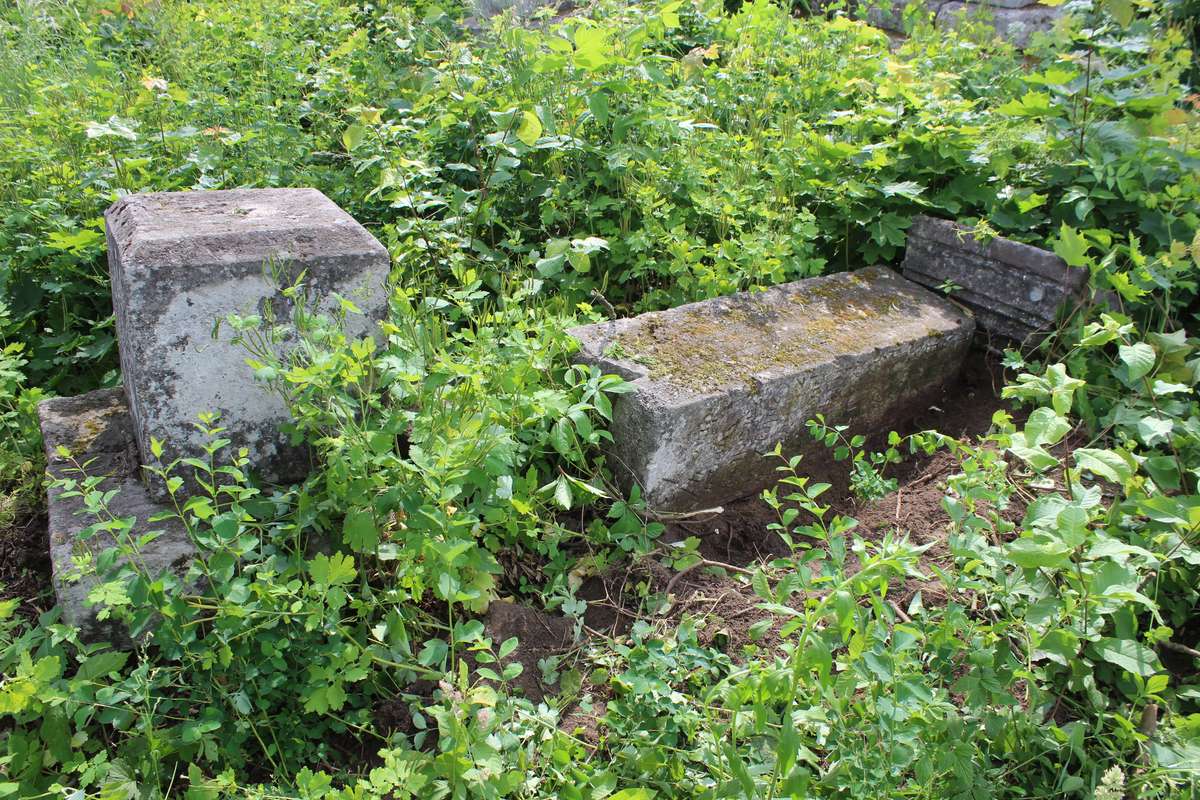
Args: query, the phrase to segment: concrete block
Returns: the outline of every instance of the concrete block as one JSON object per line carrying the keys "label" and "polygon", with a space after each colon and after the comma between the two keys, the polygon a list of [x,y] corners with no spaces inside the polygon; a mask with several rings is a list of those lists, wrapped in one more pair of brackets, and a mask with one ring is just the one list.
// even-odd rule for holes
{"label": "concrete block", "polygon": [[[302,478],[310,467],[306,452],[291,446],[277,427],[288,419],[284,402],[253,379],[243,348],[233,344],[227,325],[214,340],[214,323],[231,313],[258,314],[269,304],[285,320],[291,306],[278,291],[302,272],[311,295],[330,309],[334,292],[352,300],[365,314],[349,319],[351,334],[370,332],[387,310],[388,252],[362,226],[315,189],[263,189],[130,195],[106,211],[109,260],[122,370],[137,441],[144,465],[157,463],[150,449],[151,437],[164,441],[164,463],[182,456],[200,456],[205,440],[193,425],[201,412],[218,412],[233,447],[249,447],[251,463],[267,480],[280,482]],[[164,489],[154,480],[151,489],[160,498]]]}
{"label": "concrete block", "polygon": [[805,423],[822,412],[830,423],[847,424],[859,432],[900,423],[904,414],[923,409],[959,371],[972,337],[973,321],[952,304],[882,267],[782,284],[760,293],[744,293],[571,330],[582,346],[576,360],[625,377],[636,389],[615,401],[609,463],[627,488],[636,482],[652,507],[668,510],[696,510],[750,495],[775,482],[778,462],[761,456],[780,442],[788,453],[824,451],[806,432]]}
{"label": "concrete block", "polygon": [[[105,476],[101,490],[118,490],[109,507],[115,517],[135,517],[134,536],[162,530],[162,534],[142,549],[140,561],[149,572],[158,576],[169,570],[182,578],[195,555],[195,548],[177,519],[151,523],[150,518],[166,509],[153,501],[139,476],[140,467],[132,420],[121,389],[102,389],[77,397],[44,400],[38,408],[50,478],[82,478],[74,471],[75,463],[85,465],[86,475]],[[81,572],[77,560],[91,560],[116,543],[108,532],[82,539],[85,529],[96,520],[84,512],[83,498],[63,496],[63,490],[52,486],[48,493],[48,519],[52,581],[65,622],[78,628],[86,641],[106,640],[120,644],[128,644],[126,632],[111,620],[97,620],[97,609],[86,604],[87,595],[104,578],[82,570],[84,577],[76,582],[69,577]],[[74,462],[59,455],[60,445],[71,451]]]}
{"label": "concrete block", "polygon": [[1087,283],[1087,271],[1069,267],[1054,253],[1022,243],[996,237],[985,244],[975,239],[967,227],[953,222],[927,217],[917,217],[908,233],[908,241],[903,267],[904,276],[931,289],[950,283],[956,286],[950,296],[973,310],[981,329],[1019,341],[1053,327],[1060,307],[1079,299]]}

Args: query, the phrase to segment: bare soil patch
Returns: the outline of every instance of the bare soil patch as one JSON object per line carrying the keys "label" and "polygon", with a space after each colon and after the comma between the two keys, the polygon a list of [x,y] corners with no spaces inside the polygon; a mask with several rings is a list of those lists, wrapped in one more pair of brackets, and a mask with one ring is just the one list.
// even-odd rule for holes
{"label": "bare soil patch", "polygon": [[18,612],[32,620],[53,606],[54,600],[50,585],[50,566],[46,511],[42,508],[18,510],[11,525],[0,527],[0,600],[19,599]]}

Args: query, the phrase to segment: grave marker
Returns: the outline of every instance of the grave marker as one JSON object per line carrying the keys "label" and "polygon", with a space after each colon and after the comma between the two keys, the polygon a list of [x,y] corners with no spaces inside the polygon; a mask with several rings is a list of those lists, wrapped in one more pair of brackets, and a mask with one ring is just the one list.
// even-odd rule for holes
{"label": "grave marker", "polygon": [[[242,347],[233,343],[227,326],[213,339],[214,323],[232,313],[255,314],[270,302],[280,318],[286,318],[288,305],[279,291],[303,272],[305,287],[327,310],[333,306],[335,293],[353,301],[364,314],[347,319],[352,335],[368,334],[387,311],[388,252],[360,225],[316,189],[257,189],[131,195],[113,205],[106,214],[109,260],[123,379],[143,464],[159,464],[151,450],[152,438],[163,442],[162,464],[179,457],[203,455],[205,437],[193,426],[201,412],[216,412],[234,447],[248,447],[251,464],[268,480],[281,482],[303,478],[310,466],[305,450],[290,445],[278,427],[289,418],[283,401],[254,379]],[[154,480],[151,492],[163,498],[164,486]]]}
{"label": "grave marker", "polygon": [[743,293],[575,329],[570,333],[582,343],[578,361],[627,378],[636,390],[615,400],[609,463],[627,487],[636,482],[650,505],[661,510],[696,510],[750,495],[774,483],[778,461],[762,457],[780,442],[788,454],[817,450],[804,424],[820,413],[832,424],[849,424],[855,433],[898,424],[904,415],[923,410],[958,373],[970,343],[974,322],[954,305],[882,267],[782,284],[759,293]]}

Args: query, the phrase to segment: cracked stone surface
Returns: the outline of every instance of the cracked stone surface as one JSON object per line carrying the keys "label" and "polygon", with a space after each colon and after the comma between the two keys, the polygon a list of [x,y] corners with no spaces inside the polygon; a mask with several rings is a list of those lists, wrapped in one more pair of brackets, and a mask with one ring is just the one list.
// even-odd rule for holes
{"label": "cracked stone surface", "polygon": [[[100,490],[118,490],[108,506],[111,513],[117,518],[132,517],[136,520],[131,534],[136,537],[157,530],[162,534],[141,549],[141,563],[155,576],[170,570],[182,578],[197,552],[182,525],[175,519],[151,523],[151,518],[166,508],[152,499],[139,476],[139,457],[130,414],[121,389],[101,389],[78,397],[48,399],[39,404],[38,411],[47,461],[47,471],[52,479],[82,479],[75,465],[84,465],[88,476],[104,476]],[[53,586],[58,598],[64,622],[78,627],[86,641],[106,640],[119,644],[129,644],[125,631],[110,620],[99,621],[96,609],[85,602],[90,591],[101,581],[99,577],[79,568],[81,563],[93,562],[100,553],[116,543],[107,531],[88,536],[88,529],[97,519],[84,512],[85,504],[81,497],[64,497],[64,489],[51,486],[48,492],[48,524]],[[60,446],[70,451],[72,459],[59,454]],[[84,573],[81,580],[72,580],[73,575]]]}
{"label": "cracked stone surface", "polygon": [[932,288],[951,283],[959,288],[952,290],[951,297],[972,309],[980,328],[1021,342],[1037,332],[1053,329],[1060,307],[1079,299],[1087,281],[1087,271],[1069,268],[1055,253],[998,237],[984,243],[975,239],[967,227],[954,222],[928,217],[917,217],[909,231],[903,273],[908,279]]}
{"label": "cracked stone surface", "polygon": [[[201,412],[218,412],[232,448],[248,447],[252,466],[268,481],[279,482],[301,479],[311,466],[306,452],[291,445],[277,427],[289,418],[284,403],[253,377],[244,348],[233,343],[229,325],[222,325],[214,338],[214,323],[230,314],[258,314],[270,307],[280,320],[286,320],[292,305],[279,291],[303,272],[309,294],[323,310],[335,309],[335,292],[352,301],[364,314],[348,316],[348,331],[356,336],[371,332],[387,312],[389,253],[372,235],[325,196],[314,189],[253,189],[129,195],[106,211],[108,251],[122,371],[138,446],[144,464],[158,464],[150,449],[152,437],[164,442],[163,464],[179,457],[202,456],[205,437],[193,426]],[[165,489],[157,479],[150,483],[153,496],[164,498]]]}
{"label": "cracked stone surface", "polygon": [[651,506],[660,510],[693,511],[748,496],[774,483],[778,462],[761,456],[782,442],[786,453],[823,451],[810,438],[804,424],[820,412],[830,423],[847,424],[857,433],[890,424],[939,395],[945,384],[956,378],[973,337],[974,321],[954,305],[884,268],[874,268],[803,280],[755,293],[743,293],[575,329],[571,333],[582,344],[576,360],[620,375],[634,384],[635,390],[615,401],[609,462],[626,488],[637,483]]}

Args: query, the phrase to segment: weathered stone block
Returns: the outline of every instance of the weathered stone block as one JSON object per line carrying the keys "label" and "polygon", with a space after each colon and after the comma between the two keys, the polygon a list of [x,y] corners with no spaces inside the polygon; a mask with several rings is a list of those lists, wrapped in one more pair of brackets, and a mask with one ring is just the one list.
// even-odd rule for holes
{"label": "weathered stone block", "polygon": [[653,508],[690,511],[749,495],[775,482],[777,462],[761,456],[780,442],[789,453],[820,450],[806,433],[805,423],[821,412],[830,423],[848,424],[857,431],[897,422],[905,412],[921,409],[958,373],[970,343],[974,322],[952,304],[880,267],[779,285],[760,293],[744,293],[572,330],[582,346],[577,360],[623,376],[636,387],[615,402],[609,463],[627,486],[636,482]]}
{"label": "weathered stone block", "polygon": [[993,27],[998,37],[1018,48],[1027,48],[1034,33],[1050,31],[1064,12],[1062,7],[1054,7],[1037,4],[1020,7],[1014,6],[996,7],[997,3],[977,3],[952,0],[941,5],[937,12],[935,23],[937,28],[947,30],[955,29],[964,23],[985,22]]}
{"label": "weathered stone block", "polygon": [[917,217],[908,233],[908,241],[903,267],[904,277],[932,288],[954,284],[951,297],[972,309],[981,328],[1021,342],[1036,332],[1052,328],[1059,310],[1064,304],[1078,299],[1087,282],[1087,271],[1069,268],[1055,253],[998,237],[984,244],[973,237],[969,228],[953,222],[927,217]]}
{"label": "weathered stone block", "polygon": [[[315,189],[269,189],[145,194],[126,197],[106,212],[109,260],[123,376],[137,441],[145,465],[157,463],[150,449],[151,437],[164,441],[163,463],[182,456],[199,456],[206,441],[193,425],[201,412],[217,412],[234,447],[248,447],[252,464],[267,480],[282,481],[302,478],[309,466],[306,452],[290,446],[277,427],[288,418],[284,402],[254,380],[242,347],[232,343],[228,325],[214,338],[214,323],[231,313],[258,314],[268,305],[283,319],[290,306],[279,291],[303,272],[306,288],[328,309],[334,292],[353,301],[365,314],[348,320],[352,334],[366,333],[386,313],[389,255],[378,241],[341,209]],[[154,495],[162,497],[162,488],[156,480],[150,484]]]}
{"label": "weathered stone block", "polygon": [[[66,478],[81,479],[75,465],[84,465],[88,476],[105,476],[101,490],[118,490],[108,509],[116,518],[133,517],[137,520],[131,534],[136,537],[156,530],[163,533],[141,550],[140,561],[147,571],[157,576],[169,570],[182,578],[196,552],[182,525],[176,519],[152,523],[149,519],[165,509],[153,501],[140,478],[139,458],[131,418],[121,389],[102,389],[78,397],[46,399],[38,407],[49,475],[54,480]],[[82,637],[89,642],[102,639],[127,644],[127,634],[110,620],[97,620],[97,609],[87,605],[86,598],[102,577],[80,569],[80,564],[95,563],[95,557],[116,543],[111,534],[104,532],[82,539],[85,528],[97,521],[84,513],[83,498],[63,496],[64,490],[52,486],[48,493],[48,525],[53,584],[65,622],[80,628]],[[72,460],[58,454],[60,445],[71,452]],[[71,575],[82,573],[82,579],[73,581]]]}
{"label": "weathered stone block", "polygon": [[[957,0],[924,0],[918,4],[933,18],[935,26],[940,29],[953,29],[966,20],[977,21],[986,20],[992,24],[998,36],[1021,48],[1026,47],[1034,31],[1049,31],[1062,13],[1060,8],[1040,5],[1037,0],[984,0],[980,2],[961,2]],[[875,0],[866,5],[866,22],[890,32],[905,33],[904,14],[910,0]]]}

